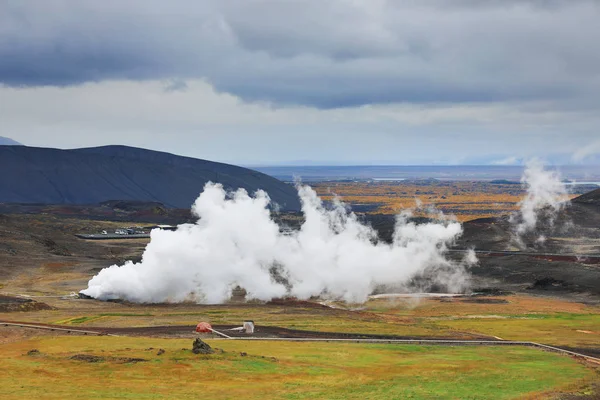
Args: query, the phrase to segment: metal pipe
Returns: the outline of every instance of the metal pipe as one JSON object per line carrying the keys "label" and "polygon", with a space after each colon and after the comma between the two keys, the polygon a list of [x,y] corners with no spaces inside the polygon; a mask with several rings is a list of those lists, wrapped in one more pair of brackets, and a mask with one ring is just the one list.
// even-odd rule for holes
{"label": "metal pipe", "polygon": [[228,339],[232,339],[233,338],[225,334],[215,330],[211,328],[207,328],[210,330],[214,333],[215,333],[223,337]]}

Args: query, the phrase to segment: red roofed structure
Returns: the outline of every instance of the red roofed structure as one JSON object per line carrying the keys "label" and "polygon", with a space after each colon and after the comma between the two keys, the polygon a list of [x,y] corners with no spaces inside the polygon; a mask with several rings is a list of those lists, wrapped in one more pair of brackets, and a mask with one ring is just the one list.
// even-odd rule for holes
{"label": "red roofed structure", "polygon": [[196,327],[196,332],[201,333],[212,333],[213,331],[212,327],[209,323],[205,322],[200,322]]}

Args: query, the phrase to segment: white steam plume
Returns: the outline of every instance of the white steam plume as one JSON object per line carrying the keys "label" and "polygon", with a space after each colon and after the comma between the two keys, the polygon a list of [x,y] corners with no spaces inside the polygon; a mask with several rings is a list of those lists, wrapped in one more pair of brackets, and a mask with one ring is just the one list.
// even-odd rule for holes
{"label": "white steam plume", "polygon": [[309,186],[297,186],[306,219],[298,232],[282,233],[271,217],[268,207],[270,200],[266,192],[258,191],[253,198],[242,190],[227,194],[219,184],[208,183],[193,206],[193,211],[200,219],[194,224],[180,225],[176,231],[153,230],[141,263],[126,262],[123,266],[114,265],[101,271],[89,281],[88,288],[81,293],[101,300],[124,299],[135,302],[153,302],[194,300],[205,303],[219,303],[229,299],[233,288],[239,285],[247,291],[247,298],[267,300],[288,295],[304,299],[317,295],[343,299],[350,302],[363,302],[378,284],[408,283],[412,277],[427,271],[436,275],[437,282],[444,281],[451,290],[461,290],[466,282],[465,263],[455,263],[445,258],[446,249],[462,232],[462,225],[452,221],[416,225],[408,220],[407,213],[398,217],[392,244],[378,242],[373,229],[359,222],[355,214],[349,212],[337,201],[332,210],[326,210],[316,193]]}
{"label": "white steam plume", "polygon": [[[526,188],[526,195],[519,204],[520,209],[518,213],[511,216],[511,223],[513,223],[518,242],[521,238],[525,234],[536,231],[542,221],[548,227],[553,227],[557,214],[568,202],[568,192],[558,172],[544,169],[544,166],[541,161],[535,159],[527,162],[521,181]],[[540,236],[539,240],[544,236]]]}

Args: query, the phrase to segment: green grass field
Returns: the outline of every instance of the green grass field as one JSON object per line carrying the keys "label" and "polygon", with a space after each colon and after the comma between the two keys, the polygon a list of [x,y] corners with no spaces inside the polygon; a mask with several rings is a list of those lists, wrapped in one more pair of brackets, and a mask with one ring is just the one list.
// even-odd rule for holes
{"label": "green grass field", "polygon": [[494,335],[507,340],[514,340],[533,341],[560,346],[589,347],[600,347],[599,335],[600,327],[600,315],[557,314],[549,315],[509,316],[504,318],[494,319],[474,319],[460,318],[444,321],[438,323],[441,328],[446,327],[453,329],[462,329],[488,335]]}
{"label": "green grass field", "polygon": [[[196,356],[189,351],[192,339],[175,339],[116,337],[47,337],[48,332],[15,329],[0,332],[0,399],[34,397],[54,399],[135,398],[197,398],[205,395],[216,399],[243,398],[278,399],[382,399],[431,398],[472,399],[551,398],[560,393],[594,392],[594,382],[600,381],[597,368],[591,364],[582,364],[571,358],[526,347],[451,347],[359,344],[353,343],[314,343],[212,340],[211,344],[226,351],[209,356]],[[404,301],[377,300],[366,303],[359,312],[301,304],[233,304],[217,306],[186,304],[165,306],[53,300],[54,309],[0,314],[0,319],[64,324],[80,328],[176,325],[192,325],[202,320],[217,324],[238,324],[250,317],[259,327],[268,325],[311,330],[461,338],[479,334],[572,347],[600,348],[600,307],[542,297],[513,295],[500,297],[498,303],[469,303],[460,299]],[[93,363],[70,359],[79,354],[103,357],[102,361]],[[145,362],[129,363],[125,358],[143,358]],[[38,349],[40,354],[26,355],[30,349]],[[160,347],[165,354],[156,355]]]}
{"label": "green grass field", "polygon": [[[407,399],[411,398],[460,399],[510,399],[528,396],[534,398],[586,386],[598,377],[596,372],[570,358],[529,348],[515,347],[453,347],[361,344],[347,343],[289,343],[257,341],[248,342],[217,340],[208,341],[212,346],[225,350],[213,355],[193,355],[190,340],[112,337],[58,337],[29,340],[0,346],[0,399],[30,398],[63,399],[130,398],[135,399],[172,398],[200,398],[227,399],[241,397],[249,399]],[[98,362],[77,361],[70,358],[78,354],[104,357]],[[125,358],[142,358],[144,362],[127,362]],[[27,355],[31,349],[39,349],[39,354]],[[165,349],[165,354],[157,355],[158,348]]]}

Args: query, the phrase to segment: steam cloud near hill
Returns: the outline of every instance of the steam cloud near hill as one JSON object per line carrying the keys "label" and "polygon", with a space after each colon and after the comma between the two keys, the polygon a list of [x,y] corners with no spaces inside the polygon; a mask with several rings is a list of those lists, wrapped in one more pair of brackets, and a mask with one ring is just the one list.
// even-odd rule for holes
{"label": "steam cloud near hill", "polygon": [[416,275],[426,272],[436,282],[456,291],[463,289],[466,282],[466,265],[477,260],[471,252],[462,263],[450,261],[445,256],[447,246],[462,234],[462,225],[451,220],[417,225],[409,220],[409,212],[398,215],[392,245],[377,241],[375,231],[362,223],[338,201],[332,209],[326,209],[315,192],[309,186],[297,186],[306,219],[299,231],[283,233],[271,218],[268,206],[271,201],[265,192],[259,191],[252,197],[242,190],[227,194],[220,184],[208,183],[193,206],[193,211],[200,219],[194,224],[180,225],[176,231],[154,230],[140,263],[126,262],[123,266],[114,265],[99,272],[81,293],[101,300],[124,299],[135,302],[153,302],[193,300],[204,303],[219,303],[228,299],[233,288],[239,285],[247,291],[247,298],[266,300],[287,295],[305,299],[317,295],[354,302],[363,302],[378,284],[406,284]]}
{"label": "steam cloud near hill", "polygon": [[519,211],[511,216],[511,223],[513,224],[517,242],[522,243],[522,236],[535,231],[541,223],[545,223],[546,227],[552,228],[558,212],[568,204],[568,192],[566,187],[562,181],[558,171],[546,170],[542,162],[536,159],[527,162],[521,181],[526,188],[526,194],[519,204]]}

